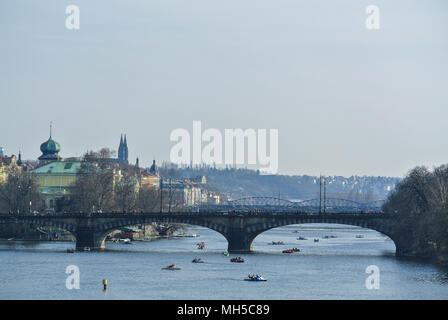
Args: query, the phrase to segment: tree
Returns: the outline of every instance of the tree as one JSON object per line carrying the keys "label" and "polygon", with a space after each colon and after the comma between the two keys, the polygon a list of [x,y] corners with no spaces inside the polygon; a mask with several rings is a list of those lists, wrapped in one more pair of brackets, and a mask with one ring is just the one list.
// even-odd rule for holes
{"label": "tree", "polygon": [[389,196],[383,207],[383,211],[394,215],[395,220],[396,240],[407,244],[411,250],[419,255],[425,255],[443,257],[448,260],[448,210],[447,206],[448,194],[448,166],[444,165],[434,169],[431,173],[426,167],[417,167],[411,170],[407,175],[404,180],[398,183],[394,191]]}
{"label": "tree", "polygon": [[138,183],[135,177],[131,176],[125,176],[116,184],[115,189],[114,196],[115,208],[119,209],[122,213],[129,212],[134,209],[135,209],[137,197],[137,193]]}
{"label": "tree", "polygon": [[136,204],[136,208],[138,211],[149,212],[156,212],[160,207],[160,194],[159,190],[153,187],[145,186],[146,185],[142,186],[141,186],[137,195]]}
{"label": "tree", "polygon": [[82,164],[75,183],[72,190],[70,201],[66,204],[64,209],[68,211],[78,211],[88,213],[95,211],[105,211],[113,208],[114,192],[114,181],[116,170],[114,163],[110,161],[110,157],[113,152],[105,147],[97,152],[90,151],[84,155]]}
{"label": "tree", "polygon": [[38,191],[37,184],[33,178],[17,166],[11,166],[6,169],[7,179],[0,186],[0,207],[1,211],[6,211],[16,213],[28,213],[34,210],[40,210],[42,207],[42,200]]}

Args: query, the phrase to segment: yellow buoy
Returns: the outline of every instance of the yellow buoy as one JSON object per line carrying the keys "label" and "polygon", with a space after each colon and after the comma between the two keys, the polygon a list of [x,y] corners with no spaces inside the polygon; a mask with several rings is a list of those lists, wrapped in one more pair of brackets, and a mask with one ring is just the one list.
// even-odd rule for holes
{"label": "yellow buoy", "polygon": [[102,281],[104,288],[105,291],[107,288],[107,279],[103,279]]}

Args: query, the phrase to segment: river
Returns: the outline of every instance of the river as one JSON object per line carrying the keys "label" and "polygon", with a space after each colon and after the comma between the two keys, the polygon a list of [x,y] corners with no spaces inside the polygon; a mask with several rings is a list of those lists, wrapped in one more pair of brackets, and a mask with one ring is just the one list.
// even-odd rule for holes
{"label": "river", "polygon": [[[307,224],[282,227],[267,231],[258,236],[253,243],[254,253],[241,255],[245,259],[245,263],[230,263],[229,258],[221,253],[227,249],[227,242],[223,236],[211,230],[192,226],[187,232],[195,232],[201,236],[194,238],[177,238],[135,243],[130,245],[107,242],[105,251],[67,253],[66,249],[76,246],[71,242],[56,242],[0,241],[0,299],[231,299],[436,299],[448,299],[448,271],[433,265],[394,257],[395,245],[390,239],[377,232],[371,230],[340,225]],[[79,268],[80,288],[68,290],[66,286],[66,267],[73,264]],[[366,279],[369,275],[365,269],[372,264],[378,268],[379,276],[376,280],[380,289],[366,289]],[[250,273],[255,273],[267,278],[268,282],[250,282],[242,280]],[[300,248],[301,252],[285,255],[282,250],[294,247]],[[178,271],[161,270],[166,266],[174,263],[181,267]],[[198,250],[196,244],[201,240],[207,243],[205,250]],[[194,257],[201,257],[206,263],[198,264],[190,262]],[[108,289],[103,292],[102,279],[108,279]],[[286,245],[270,245],[270,241],[283,241]],[[308,240],[298,240],[299,235]],[[326,240],[323,236],[335,236]],[[314,242],[313,238],[319,238],[319,242]]]}

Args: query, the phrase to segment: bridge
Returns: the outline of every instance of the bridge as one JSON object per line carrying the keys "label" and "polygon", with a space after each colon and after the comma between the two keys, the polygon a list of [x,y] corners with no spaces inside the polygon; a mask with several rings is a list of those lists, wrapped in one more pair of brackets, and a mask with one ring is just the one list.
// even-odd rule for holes
{"label": "bridge", "polygon": [[219,205],[197,206],[193,207],[196,211],[205,210],[203,211],[218,210],[224,211],[229,210],[244,211],[251,210],[266,211],[268,212],[278,210],[287,211],[316,212],[326,212],[330,213],[345,212],[351,212],[355,213],[360,212],[381,212],[381,208],[385,201],[383,199],[374,201],[364,202],[357,202],[352,200],[335,198],[311,199],[296,201],[292,201],[278,197],[251,196],[232,200],[227,202],[225,205]]}
{"label": "bridge", "polygon": [[0,214],[0,224],[17,223],[41,226],[52,226],[68,231],[76,237],[76,250],[82,250],[86,247],[93,249],[100,249],[105,247],[106,236],[111,232],[121,227],[144,224],[150,224],[155,222],[164,223],[176,223],[202,226],[216,231],[224,236],[228,242],[228,251],[232,253],[248,253],[252,251],[252,243],[256,236],[270,229],[286,225],[312,223],[325,223],[351,225],[375,230],[391,238],[395,242],[397,256],[405,251],[406,244],[398,241],[394,233],[393,218],[390,214],[382,213],[362,213],[344,212],[324,213],[293,211],[289,210],[263,211],[251,210],[253,211],[229,211],[225,212],[217,211],[145,213],[106,213],[76,214],[70,213],[46,215],[22,215]]}

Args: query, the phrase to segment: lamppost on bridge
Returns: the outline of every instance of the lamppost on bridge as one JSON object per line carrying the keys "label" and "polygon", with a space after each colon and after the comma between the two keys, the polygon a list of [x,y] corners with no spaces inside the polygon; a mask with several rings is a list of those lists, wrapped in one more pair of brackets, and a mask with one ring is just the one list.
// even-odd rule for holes
{"label": "lamppost on bridge", "polygon": [[319,213],[322,213],[322,175],[320,175],[319,182],[320,191],[319,192]]}
{"label": "lamppost on bridge", "polygon": [[160,177],[160,213],[164,212],[163,211],[163,179],[164,178]]}
{"label": "lamppost on bridge", "polygon": [[[319,184],[320,188],[319,197],[319,213],[322,213],[322,175],[320,175]],[[323,203],[324,207],[323,209],[323,213],[326,213],[326,179],[324,176],[324,186]]]}
{"label": "lamppost on bridge", "polygon": [[324,176],[324,215],[326,212],[326,179]]}

